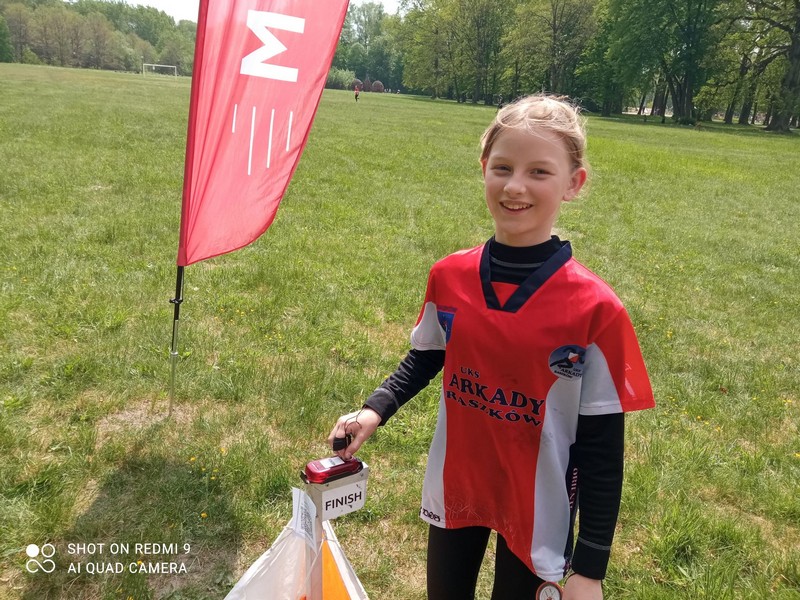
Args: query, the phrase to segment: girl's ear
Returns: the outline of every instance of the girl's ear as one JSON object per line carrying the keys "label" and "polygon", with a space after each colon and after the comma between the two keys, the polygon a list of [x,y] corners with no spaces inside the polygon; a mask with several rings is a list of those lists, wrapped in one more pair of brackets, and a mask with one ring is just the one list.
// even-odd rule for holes
{"label": "girl's ear", "polygon": [[586,168],[580,167],[574,170],[571,177],[569,186],[563,197],[563,201],[568,202],[575,198],[579,193],[583,186],[586,182],[588,174]]}
{"label": "girl's ear", "polygon": [[485,178],[487,162],[487,159],[484,158],[479,160],[481,167],[483,177]]}

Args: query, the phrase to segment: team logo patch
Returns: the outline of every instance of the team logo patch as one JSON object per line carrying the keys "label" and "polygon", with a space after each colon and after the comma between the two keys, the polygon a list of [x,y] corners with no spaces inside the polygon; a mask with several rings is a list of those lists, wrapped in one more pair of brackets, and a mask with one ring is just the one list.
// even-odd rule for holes
{"label": "team logo patch", "polygon": [[551,353],[549,360],[549,367],[552,372],[560,378],[570,380],[580,378],[583,374],[586,349],[576,345],[567,345],[558,348]]}
{"label": "team logo patch", "polygon": [[450,340],[455,313],[455,309],[449,310],[440,308],[437,311],[438,322],[445,331],[446,339],[446,344]]}

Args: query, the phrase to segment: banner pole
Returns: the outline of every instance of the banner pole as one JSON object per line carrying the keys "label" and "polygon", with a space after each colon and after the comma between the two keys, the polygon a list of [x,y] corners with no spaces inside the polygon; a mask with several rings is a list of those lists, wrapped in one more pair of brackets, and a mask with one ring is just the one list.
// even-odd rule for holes
{"label": "banner pole", "polygon": [[174,313],[170,357],[171,369],[168,417],[171,417],[174,402],[176,369],[178,354],[178,336],[180,312],[180,306],[183,301],[184,266],[177,266],[175,298],[170,299],[170,303],[174,305]]}

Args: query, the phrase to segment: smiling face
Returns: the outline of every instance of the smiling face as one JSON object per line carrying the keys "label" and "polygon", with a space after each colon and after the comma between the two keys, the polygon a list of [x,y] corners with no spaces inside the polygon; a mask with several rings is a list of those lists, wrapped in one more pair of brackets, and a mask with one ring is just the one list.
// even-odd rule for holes
{"label": "smiling face", "polygon": [[487,205],[495,223],[495,238],[498,242],[512,246],[529,246],[545,242],[550,239],[552,228],[558,216],[561,202],[573,199],[586,181],[586,168],[575,167],[562,138],[552,131],[542,130],[533,132],[517,128],[508,128],[501,132],[494,141],[489,153],[481,162],[483,172]]}

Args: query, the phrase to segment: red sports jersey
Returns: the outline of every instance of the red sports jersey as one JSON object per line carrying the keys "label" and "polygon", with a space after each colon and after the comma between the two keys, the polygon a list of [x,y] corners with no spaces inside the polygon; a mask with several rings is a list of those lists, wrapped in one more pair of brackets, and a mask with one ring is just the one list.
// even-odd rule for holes
{"label": "red sports jersey", "polygon": [[421,517],[432,525],[449,528],[483,525],[503,535],[510,549],[544,580],[562,579],[570,550],[571,510],[567,477],[571,445],[575,442],[578,415],[599,415],[654,407],[653,394],[633,326],[621,302],[606,283],[574,259],[567,243],[519,286],[491,282],[488,244],[453,254],[436,263],[430,273],[423,307],[411,337],[412,347],[421,350],[445,350],[442,395],[424,483]]}

